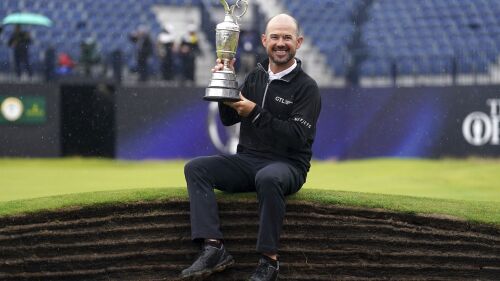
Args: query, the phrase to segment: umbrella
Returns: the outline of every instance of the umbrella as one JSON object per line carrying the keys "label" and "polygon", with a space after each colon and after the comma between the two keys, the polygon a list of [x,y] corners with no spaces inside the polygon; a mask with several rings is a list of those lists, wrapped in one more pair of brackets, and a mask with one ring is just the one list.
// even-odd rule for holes
{"label": "umbrella", "polygon": [[14,13],[5,17],[2,22],[3,25],[14,24],[20,24],[37,25],[49,27],[52,25],[52,21],[44,15],[32,13]]}

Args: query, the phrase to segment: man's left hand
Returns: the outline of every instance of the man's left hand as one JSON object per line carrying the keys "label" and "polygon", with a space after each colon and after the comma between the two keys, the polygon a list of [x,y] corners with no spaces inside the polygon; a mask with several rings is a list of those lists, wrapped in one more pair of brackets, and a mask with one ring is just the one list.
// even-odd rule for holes
{"label": "man's left hand", "polygon": [[253,102],[245,98],[240,91],[239,97],[240,95],[240,101],[233,102],[229,101],[225,101],[224,104],[234,109],[238,114],[239,115],[243,117],[247,117],[251,113],[254,108],[256,104]]}

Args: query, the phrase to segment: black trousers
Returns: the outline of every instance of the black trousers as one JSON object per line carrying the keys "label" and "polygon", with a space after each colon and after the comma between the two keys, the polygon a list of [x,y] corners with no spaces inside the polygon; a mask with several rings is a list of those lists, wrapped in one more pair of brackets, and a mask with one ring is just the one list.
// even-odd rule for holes
{"label": "black trousers", "polygon": [[16,75],[21,78],[23,68],[26,70],[30,78],[32,75],[32,70],[31,65],[29,59],[29,55],[27,52],[23,52],[19,53],[15,52],[14,55],[14,64]]}
{"label": "black trousers", "polygon": [[288,163],[253,157],[253,156],[236,154],[238,155],[222,155],[199,157],[188,162],[185,166],[185,174],[190,202],[191,235],[193,240],[210,238],[215,239],[223,239],[223,235],[220,229],[220,223],[216,198],[214,192],[214,188],[227,192],[257,192],[259,215],[259,228],[256,248],[259,253],[278,253],[279,239],[285,214],[285,196],[297,192],[305,182],[305,175],[298,169]]}
{"label": "black trousers", "polygon": [[148,80],[149,76],[148,61],[148,57],[143,56],[139,56],[137,62],[137,70],[139,74],[139,81],[144,82]]}

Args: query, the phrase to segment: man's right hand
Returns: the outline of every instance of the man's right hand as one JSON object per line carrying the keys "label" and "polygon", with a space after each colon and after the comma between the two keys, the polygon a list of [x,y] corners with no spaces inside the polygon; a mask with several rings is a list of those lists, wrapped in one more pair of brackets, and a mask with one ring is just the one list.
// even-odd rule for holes
{"label": "man's right hand", "polygon": [[[212,72],[221,71],[223,69],[224,65],[222,61],[223,60],[217,59],[216,61],[216,65],[211,70]],[[234,65],[236,60],[234,57],[229,64],[229,68],[234,71]]]}

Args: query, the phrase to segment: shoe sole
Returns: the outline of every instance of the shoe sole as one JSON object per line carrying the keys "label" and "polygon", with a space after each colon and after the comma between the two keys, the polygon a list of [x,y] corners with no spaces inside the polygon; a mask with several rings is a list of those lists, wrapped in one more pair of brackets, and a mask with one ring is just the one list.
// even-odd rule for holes
{"label": "shoe sole", "polygon": [[180,278],[180,280],[187,281],[201,281],[203,280],[214,273],[221,272],[233,265],[235,262],[231,255],[226,258],[226,259],[212,269],[199,272],[183,276],[181,274]]}

